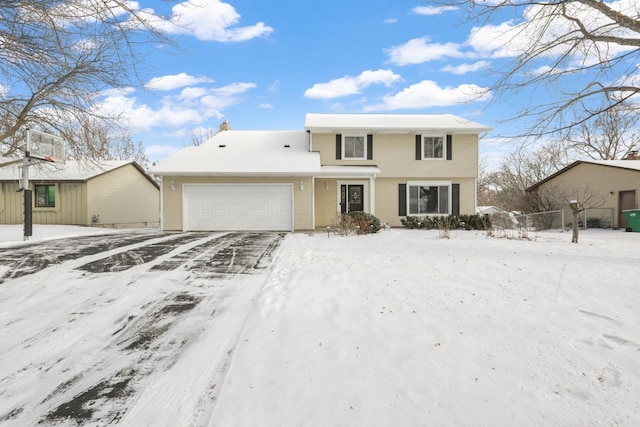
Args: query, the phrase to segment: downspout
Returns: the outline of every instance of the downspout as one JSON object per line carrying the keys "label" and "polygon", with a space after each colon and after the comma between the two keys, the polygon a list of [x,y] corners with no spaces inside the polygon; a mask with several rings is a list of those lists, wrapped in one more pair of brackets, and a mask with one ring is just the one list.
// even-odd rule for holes
{"label": "downspout", "polygon": [[[312,230],[315,230],[316,226],[315,203],[315,192],[316,176],[312,174],[311,178],[312,184],[312,194],[311,198],[312,198],[311,202],[312,208]],[[310,154],[313,150],[312,149],[313,146],[312,141],[312,135],[313,135],[310,130],[306,130],[309,135],[309,150]]]}
{"label": "downspout", "polygon": [[[160,182],[160,197],[159,201],[160,205],[159,207],[160,223],[160,231],[164,231],[164,217],[163,213],[164,185],[164,177],[161,177]],[[150,175],[155,178],[155,175]]]}

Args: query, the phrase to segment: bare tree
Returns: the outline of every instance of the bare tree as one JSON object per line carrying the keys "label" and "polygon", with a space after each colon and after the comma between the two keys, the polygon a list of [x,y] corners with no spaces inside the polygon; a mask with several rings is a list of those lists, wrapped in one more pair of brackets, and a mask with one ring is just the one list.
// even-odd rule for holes
{"label": "bare tree", "polygon": [[496,205],[505,210],[525,212],[538,212],[559,209],[563,202],[562,195],[551,189],[534,193],[527,193],[525,190],[534,184],[546,178],[569,164],[570,160],[566,151],[556,143],[549,143],[534,150],[528,150],[524,147],[505,158],[498,170],[490,174],[487,181],[489,186],[495,190]]}
{"label": "bare tree", "polygon": [[200,127],[191,131],[191,146],[198,146],[202,144],[214,136],[219,132],[212,128],[204,128]]}
{"label": "bare tree", "polygon": [[146,169],[150,166],[150,162],[145,153],[142,142],[133,142],[131,132],[118,126],[111,125],[95,118],[89,118],[81,123],[73,126],[67,125],[60,125],[62,139],[76,141],[72,148],[75,152],[74,157],[78,158],[82,157],[88,160],[132,160],[136,162]]}
{"label": "bare tree", "polygon": [[[105,89],[118,88],[138,83],[138,64],[143,63],[138,46],[153,41],[166,43],[170,41],[157,28],[163,19],[147,10],[137,9],[137,3],[126,0],[10,0],[0,2],[0,156],[9,156],[21,149],[24,139],[23,135],[27,127],[62,133],[70,126],[82,127],[84,123],[94,120],[112,124],[117,123],[117,115],[105,115],[94,108],[96,97]],[[69,139],[68,143],[74,154],[90,148],[91,140]]]}
{"label": "bare tree", "polygon": [[568,149],[575,151],[579,156],[597,160],[614,160],[623,158],[631,152],[636,151],[640,148],[640,131],[638,127],[639,117],[636,112],[622,106],[617,106],[606,111],[589,121],[581,124],[576,132],[569,136],[565,143]]}
{"label": "bare tree", "polygon": [[[472,44],[475,35],[484,41],[482,48],[489,49],[497,56],[512,58],[505,68],[491,71],[499,77],[492,86],[493,102],[508,102],[512,96],[520,97],[523,88],[533,92],[529,106],[512,116],[526,123],[520,136],[538,137],[558,133],[565,134],[622,103],[635,99],[640,90],[640,81],[637,77],[638,54],[640,47],[640,19],[636,2],[632,0],[609,2],[597,0],[501,0],[495,1],[473,0],[436,0],[439,4],[465,9],[474,23],[484,22],[492,24],[483,29],[491,30],[491,34],[479,34],[484,30],[476,26],[471,38]],[[640,104],[627,103],[637,111]]]}
{"label": "bare tree", "polygon": [[492,206],[498,204],[497,195],[495,184],[496,180],[495,176],[495,172],[489,170],[485,159],[481,158],[479,165],[479,175],[477,181],[477,198],[479,206]]}

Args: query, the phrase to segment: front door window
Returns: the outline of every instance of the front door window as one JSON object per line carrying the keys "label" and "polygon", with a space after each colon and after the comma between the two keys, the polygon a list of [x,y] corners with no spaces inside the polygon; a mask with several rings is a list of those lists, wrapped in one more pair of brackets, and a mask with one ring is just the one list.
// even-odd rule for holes
{"label": "front door window", "polygon": [[360,211],[364,211],[364,185],[360,184],[353,185],[349,184],[342,184],[341,187],[341,213],[353,212]]}

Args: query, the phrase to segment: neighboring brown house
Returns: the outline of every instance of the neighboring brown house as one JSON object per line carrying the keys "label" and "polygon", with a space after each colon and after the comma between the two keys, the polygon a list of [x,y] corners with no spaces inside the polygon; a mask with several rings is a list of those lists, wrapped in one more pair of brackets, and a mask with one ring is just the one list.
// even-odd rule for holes
{"label": "neighboring brown house", "polygon": [[[121,228],[159,226],[159,184],[147,175],[141,166],[132,161],[112,161],[88,162],[68,161],[64,164],[54,163],[43,163],[29,168],[30,187],[33,192],[33,224],[76,225]],[[21,164],[15,164],[10,166],[0,167],[0,224],[23,224],[23,192],[18,192],[22,175]]]}
{"label": "neighboring brown house", "polygon": [[392,226],[400,226],[404,216],[432,216],[456,214],[474,214],[476,209],[476,184],[478,173],[479,139],[491,128],[453,115],[351,114],[307,114],[303,131],[246,131],[228,130],[220,133],[197,147],[187,147],[152,168],[150,172],[162,178],[162,230],[311,230],[335,225],[337,216],[344,212],[359,211],[370,213]]}
{"label": "neighboring brown house", "polygon": [[[624,228],[628,227],[627,220],[621,211],[640,208],[640,160],[582,160],[577,161],[528,188],[526,192],[534,192],[544,188],[557,188],[569,194],[576,189],[587,190],[596,198],[602,202],[599,208],[609,208],[613,210],[613,228]],[[571,216],[567,206],[565,214]]]}

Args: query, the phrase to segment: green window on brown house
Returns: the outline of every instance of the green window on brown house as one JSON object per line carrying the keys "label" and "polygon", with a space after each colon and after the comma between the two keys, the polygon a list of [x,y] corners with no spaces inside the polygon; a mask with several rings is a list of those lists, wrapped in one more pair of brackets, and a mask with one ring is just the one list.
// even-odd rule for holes
{"label": "green window on brown house", "polygon": [[55,185],[48,185],[35,185],[35,207],[55,207]]}

